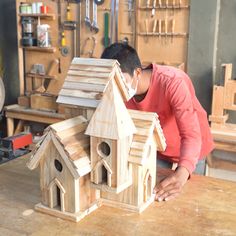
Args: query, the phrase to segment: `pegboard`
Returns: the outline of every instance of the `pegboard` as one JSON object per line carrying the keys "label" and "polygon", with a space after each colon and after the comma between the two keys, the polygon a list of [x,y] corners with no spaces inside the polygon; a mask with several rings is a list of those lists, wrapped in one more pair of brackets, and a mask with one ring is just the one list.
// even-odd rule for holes
{"label": "pegboard", "polygon": [[[114,13],[112,5],[114,1],[106,1],[101,5],[97,6],[97,20],[98,32],[96,32],[86,25],[85,21],[86,13],[86,0],[83,0],[79,3],[70,3],[71,15],[71,20],[76,21],[77,25],[76,38],[73,30],[65,30],[66,45],[70,48],[69,53],[66,57],[61,55],[61,51],[58,15],[58,2],[61,1],[61,18],[63,23],[66,19],[68,1],[64,0],[46,0],[42,1],[28,0],[17,0],[16,3],[17,24],[19,53],[19,69],[20,89],[21,95],[34,93],[34,87],[39,88],[42,83],[42,78],[34,78],[32,82],[28,75],[31,69],[34,64],[43,64],[47,72],[53,60],[60,60],[59,64],[53,73],[53,78],[47,80],[49,83],[46,93],[54,95],[58,95],[67,73],[72,59],[75,56],[99,58],[104,50],[104,24],[104,15],[108,14],[109,27],[108,25],[109,38],[121,42],[128,41],[128,44],[136,48],[143,64],[153,63],[151,62],[174,65],[186,64],[188,35],[189,13],[189,0],[164,0],[160,1],[128,0],[119,0],[119,11],[117,29],[117,38],[113,35],[111,38],[111,22],[115,20]],[[29,3],[36,2],[42,2],[49,7],[49,13],[53,14],[52,18],[42,17],[33,17],[37,25],[39,19],[41,24],[49,24],[52,45],[52,49],[47,51],[30,50],[22,48],[20,41],[22,37],[22,27],[21,22],[22,16],[19,15],[19,10],[20,2],[25,2]],[[87,0],[90,4],[89,15],[91,22],[93,21],[93,0]],[[156,28],[153,32],[153,27],[156,19]],[[162,22],[161,27],[157,24],[161,20]],[[173,19],[175,24],[172,25]],[[167,27],[164,23],[167,22]]]}

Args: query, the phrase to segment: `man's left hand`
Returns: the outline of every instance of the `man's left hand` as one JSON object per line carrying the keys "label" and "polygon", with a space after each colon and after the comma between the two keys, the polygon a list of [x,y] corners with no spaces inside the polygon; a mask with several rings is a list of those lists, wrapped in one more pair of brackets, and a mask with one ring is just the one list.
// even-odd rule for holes
{"label": "man's left hand", "polygon": [[159,201],[163,201],[163,200],[167,201],[172,199],[179,195],[184,185],[187,181],[189,177],[189,173],[187,169],[184,167],[179,166],[175,171],[175,172],[168,176],[157,185],[154,189],[154,193],[156,194],[155,199],[155,200]]}

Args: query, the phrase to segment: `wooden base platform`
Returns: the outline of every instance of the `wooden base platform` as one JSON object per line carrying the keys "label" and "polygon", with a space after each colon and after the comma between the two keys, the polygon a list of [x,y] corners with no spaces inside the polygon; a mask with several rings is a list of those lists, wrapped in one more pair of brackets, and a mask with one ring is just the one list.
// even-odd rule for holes
{"label": "wooden base platform", "polygon": [[[112,235],[116,236],[120,235],[125,236],[148,236],[163,235],[167,236],[180,235],[202,236],[207,235],[236,235],[236,184],[232,182],[201,176],[193,175],[185,186],[181,195],[174,200],[167,202],[153,202],[145,211],[140,214],[105,206],[99,208],[87,216],[78,223],[64,220],[34,211],[34,205],[41,201],[39,181],[39,173],[36,171],[31,171],[26,168],[27,157],[22,157],[0,166],[0,207],[1,211],[0,224],[0,235],[8,236],[11,235],[17,236],[30,235],[56,235],[60,236],[68,235],[72,236],[85,235],[92,235],[101,236]],[[164,177],[168,172],[159,169],[158,174],[158,180]]]}
{"label": "wooden base platform", "polygon": [[35,206],[35,208],[36,210],[43,213],[57,217],[59,217],[63,219],[68,220],[75,222],[77,222],[79,221],[95,210],[99,207],[99,203],[92,206],[87,210],[83,212],[80,212],[76,214],[65,212],[67,213],[62,213],[62,212],[55,209],[52,209],[47,207],[40,203]]}

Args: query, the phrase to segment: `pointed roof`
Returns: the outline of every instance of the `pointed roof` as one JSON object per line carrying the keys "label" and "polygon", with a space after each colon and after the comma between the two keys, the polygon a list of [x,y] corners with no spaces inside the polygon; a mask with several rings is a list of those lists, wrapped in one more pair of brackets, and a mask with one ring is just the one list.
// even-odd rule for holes
{"label": "pointed roof", "polygon": [[88,123],[86,119],[82,115],[74,118],[70,119],[51,125],[46,129],[44,134],[41,139],[36,145],[35,149],[33,151],[29,161],[27,164],[28,168],[32,170],[36,168],[47,150],[50,146],[53,143],[73,175],[73,176],[77,178],[86,174],[91,171],[90,160],[89,161],[90,153],[90,140],[89,136],[85,135],[84,132],[86,130]]}
{"label": "pointed roof", "polygon": [[73,105],[96,108],[98,105],[102,97],[109,80],[115,80],[124,101],[128,101],[128,93],[124,83],[124,78],[119,67],[119,64],[117,60],[107,59],[78,58],[74,58],[71,64],[63,85],[58,97],[57,102],[62,104]]}
{"label": "pointed roof", "polygon": [[110,80],[102,99],[100,103],[92,117],[87,128],[86,133],[87,135],[117,140],[131,135],[135,133],[136,129],[128,111],[125,106],[117,87],[114,81]]}
{"label": "pointed roof", "polygon": [[158,116],[156,113],[140,111],[136,110],[128,110],[134,123],[137,130],[137,133],[134,134],[133,139],[131,144],[130,155],[128,159],[130,162],[135,163],[141,165],[145,164],[147,159],[150,145],[150,143],[151,145],[153,138],[156,145],[157,150],[160,151],[164,151],[166,147],[166,144],[164,135],[159,121]]}

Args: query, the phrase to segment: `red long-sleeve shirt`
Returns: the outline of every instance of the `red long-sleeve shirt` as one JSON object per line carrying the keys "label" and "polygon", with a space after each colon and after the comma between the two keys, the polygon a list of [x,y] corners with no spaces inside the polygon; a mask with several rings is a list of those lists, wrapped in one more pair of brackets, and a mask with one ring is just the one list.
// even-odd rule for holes
{"label": "red long-sleeve shirt", "polygon": [[132,109],[153,112],[157,113],[166,139],[167,147],[165,151],[161,153],[160,158],[165,159],[169,161],[178,163],[178,165],[187,168],[190,174],[194,171],[197,161],[207,155],[213,148],[213,140],[211,135],[206,113],[195,96],[195,91],[191,81],[186,73],[178,69],[171,67],[153,64],[149,67],[153,68],[149,88],[145,97],[141,102],[136,102],[134,98],[133,98],[126,103],[127,108]]}

